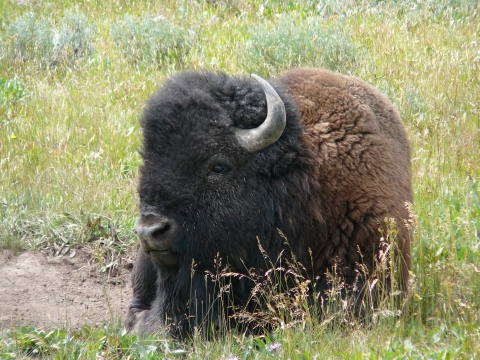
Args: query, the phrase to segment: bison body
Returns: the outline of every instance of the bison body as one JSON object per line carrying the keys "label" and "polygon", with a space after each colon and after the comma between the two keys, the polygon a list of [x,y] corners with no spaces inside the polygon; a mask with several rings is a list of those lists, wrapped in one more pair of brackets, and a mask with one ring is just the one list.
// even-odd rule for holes
{"label": "bison body", "polygon": [[[141,246],[132,276],[134,294],[127,320],[127,328],[149,333],[167,326],[174,335],[182,337],[192,332],[195,327],[208,323],[219,304],[217,296],[218,286],[205,278],[205,272],[215,272],[220,258],[233,272],[246,273],[249,269],[268,270],[265,255],[274,260],[281,254],[302,264],[307,274],[314,274],[313,296],[322,297],[328,286],[325,273],[335,271],[347,283],[361,290],[360,270],[371,274],[380,255],[381,229],[386,217],[396,219],[398,224],[397,248],[402,260],[401,269],[404,285],[410,266],[410,234],[402,222],[409,216],[404,202],[412,202],[410,150],[405,130],[397,112],[389,101],[373,87],[358,79],[321,69],[302,68],[287,72],[282,77],[269,81],[277,100],[269,100],[268,85],[246,77],[231,77],[221,73],[201,72],[180,73],[167,80],[161,89],[149,99],[141,121],[143,132],[143,163],[139,180],[140,215],[137,225]],[[277,135],[266,134],[267,140],[249,140],[257,131],[270,132],[263,129],[276,105],[279,109],[285,121]],[[233,278],[230,290],[236,306],[247,304],[253,284],[246,278]]]}

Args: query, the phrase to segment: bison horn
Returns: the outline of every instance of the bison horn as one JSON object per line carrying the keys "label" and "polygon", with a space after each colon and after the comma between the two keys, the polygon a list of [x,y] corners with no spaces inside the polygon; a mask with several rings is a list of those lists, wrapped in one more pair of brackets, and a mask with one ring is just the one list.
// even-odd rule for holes
{"label": "bison horn", "polygon": [[245,148],[250,153],[259,151],[273,144],[279,139],[283,132],[286,124],[286,114],[284,104],[280,97],[270,84],[259,76],[252,74],[251,76],[260,83],[263,87],[267,102],[267,116],[263,123],[256,128],[250,129],[235,129],[235,134],[237,139],[241,146]]}

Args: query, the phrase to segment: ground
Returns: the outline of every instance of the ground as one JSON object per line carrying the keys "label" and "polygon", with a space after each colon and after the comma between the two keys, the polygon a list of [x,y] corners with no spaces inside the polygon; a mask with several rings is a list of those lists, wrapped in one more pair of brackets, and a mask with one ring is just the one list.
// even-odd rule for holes
{"label": "ground", "polygon": [[53,256],[37,251],[27,251],[15,254],[7,250],[0,250],[0,333],[15,326],[34,326],[40,329],[69,328],[78,328],[85,324],[99,325],[106,321],[123,320],[132,295],[130,283],[130,275],[132,264],[131,258],[125,256],[119,266],[113,267],[113,271],[105,271],[92,256],[92,251],[88,249],[71,249],[63,255]]}

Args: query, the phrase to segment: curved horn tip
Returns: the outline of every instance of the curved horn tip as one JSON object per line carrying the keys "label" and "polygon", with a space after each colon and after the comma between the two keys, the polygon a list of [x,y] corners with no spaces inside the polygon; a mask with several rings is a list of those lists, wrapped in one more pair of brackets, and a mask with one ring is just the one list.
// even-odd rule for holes
{"label": "curved horn tip", "polygon": [[267,81],[260,76],[256,74],[252,73],[251,76],[254,79],[259,83],[264,86],[264,87],[268,85],[271,86]]}
{"label": "curved horn tip", "polygon": [[254,152],[259,151],[275,143],[281,136],[285,127],[286,121],[286,115],[284,103],[273,87],[265,80],[256,74],[252,74],[251,76],[262,85],[267,101],[267,117],[263,123],[258,127],[253,129],[236,129],[235,132],[237,139],[244,148],[249,152]]}

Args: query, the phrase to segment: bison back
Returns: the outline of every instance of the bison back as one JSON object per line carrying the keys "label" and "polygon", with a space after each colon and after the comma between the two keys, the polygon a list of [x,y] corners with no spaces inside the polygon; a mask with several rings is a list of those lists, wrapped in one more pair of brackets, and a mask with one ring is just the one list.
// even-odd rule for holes
{"label": "bison back", "polygon": [[300,68],[286,73],[279,79],[297,105],[306,131],[301,141],[315,152],[320,190],[319,200],[324,208],[324,217],[328,233],[326,237],[328,241],[315,257],[316,269],[329,267],[340,263],[346,276],[363,263],[369,271],[378,257],[382,239],[378,230],[385,227],[385,217],[397,220],[397,254],[401,255],[401,281],[404,288],[410,266],[410,234],[403,221],[409,216],[405,202],[413,202],[411,178],[410,149],[405,129],[397,111],[389,100],[376,89],[362,80],[321,69]]}

